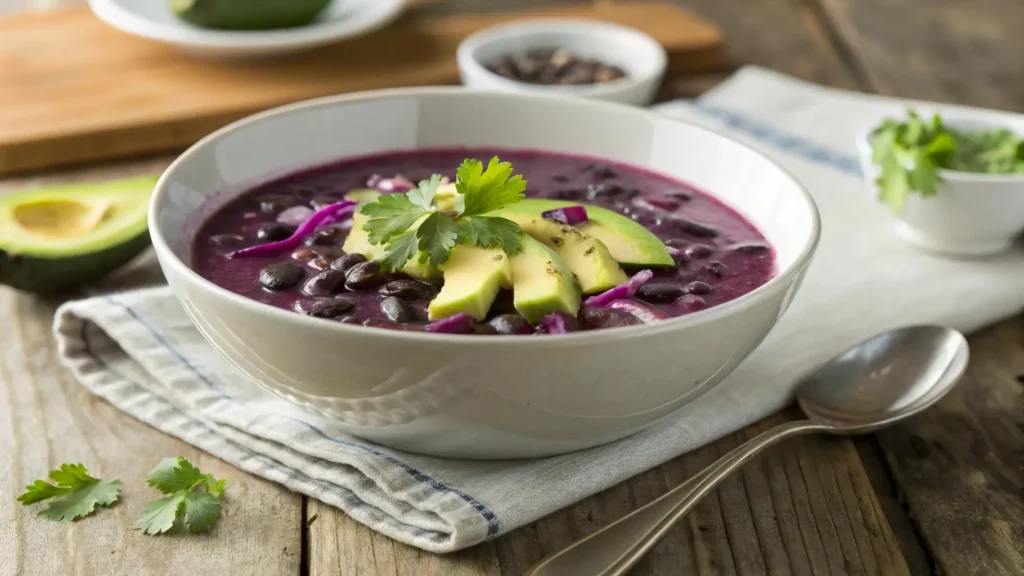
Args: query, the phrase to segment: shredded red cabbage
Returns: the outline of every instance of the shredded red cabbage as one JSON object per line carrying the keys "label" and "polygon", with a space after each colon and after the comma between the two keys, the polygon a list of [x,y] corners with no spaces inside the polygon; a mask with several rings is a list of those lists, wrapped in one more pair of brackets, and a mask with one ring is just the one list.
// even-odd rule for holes
{"label": "shredded red cabbage", "polygon": [[229,258],[244,256],[268,256],[277,254],[281,252],[294,250],[301,245],[305,237],[310,236],[317,228],[351,217],[357,203],[352,201],[343,201],[326,206],[315,212],[305,221],[297,229],[290,237],[283,240],[258,245],[234,251],[228,254]]}
{"label": "shredded red cabbage", "polygon": [[653,277],[653,271],[645,269],[638,272],[626,282],[597,295],[591,297],[585,300],[584,305],[592,307],[607,307],[612,301],[627,298],[632,298],[643,284]]}
{"label": "shredded red cabbage", "polygon": [[587,211],[585,207],[581,205],[574,205],[561,208],[549,210],[542,212],[541,217],[548,219],[553,219],[568,225],[574,225],[588,221]]}
{"label": "shredded red cabbage", "polygon": [[392,178],[384,178],[374,173],[366,182],[366,186],[377,190],[384,193],[400,193],[409,191],[417,186],[412,181],[401,175],[396,175]]}
{"label": "shredded red cabbage", "polygon": [[617,299],[609,303],[606,307],[618,309],[628,312],[636,317],[646,324],[661,320],[667,319],[668,315],[659,310],[632,299]]}
{"label": "shredded red cabbage", "polygon": [[425,331],[434,333],[459,334],[467,332],[472,324],[473,320],[471,315],[461,312],[452,316],[435,321],[425,326]]}
{"label": "shredded red cabbage", "polygon": [[556,311],[543,317],[537,325],[541,332],[547,334],[566,334],[571,332],[568,325],[564,314]]}

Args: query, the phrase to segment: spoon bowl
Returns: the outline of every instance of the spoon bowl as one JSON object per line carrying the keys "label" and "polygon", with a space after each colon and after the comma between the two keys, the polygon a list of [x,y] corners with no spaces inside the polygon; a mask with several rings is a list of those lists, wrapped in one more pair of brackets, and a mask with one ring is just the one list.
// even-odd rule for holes
{"label": "spoon bowl", "polygon": [[857,345],[820,368],[804,380],[797,389],[797,401],[803,412],[813,421],[830,426],[832,432],[843,434],[858,434],[873,431],[919,412],[933,404],[947,393],[962,376],[967,367],[969,354],[966,339],[958,331],[938,326],[910,326],[879,334]]}

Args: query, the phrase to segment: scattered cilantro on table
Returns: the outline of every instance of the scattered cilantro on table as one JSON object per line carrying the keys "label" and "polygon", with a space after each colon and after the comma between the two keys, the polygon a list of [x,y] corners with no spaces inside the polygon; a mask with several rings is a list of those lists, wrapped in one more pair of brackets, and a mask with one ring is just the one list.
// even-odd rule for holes
{"label": "scattered cilantro on table", "polygon": [[39,512],[39,516],[55,520],[73,520],[93,514],[96,505],[107,506],[114,504],[119,500],[122,490],[120,481],[99,479],[88,475],[86,467],[81,464],[70,464],[64,463],[59,469],[50,471],[49,476],[54,485],[41,479],[26,487],[26,492],[16,499],[24,505],[50,500],[49,505]]}
{"label": "scattered cilantro on table", "polygon": [[[458,194],[454,213],[446,213],[439,209],[435,196],[441,184],[441,175],[436,174],[405,194],[383,194],[374,202],[364,205],[360,210],[368,219],[365,226],[371,244],[388,244],[380,265],[386,271],[397,271],[421,250],[420,259],[436,266],[446,262],[456,244],[471,244],[486,248],[499,248],[511,255],[519,252],[521,230],[516,224],[504,218],[484,215],[523,200],[527,182],[519,175],[512,176],[512,165],[493,157],[485,168],[479,160],[467,159],[457,169],[455,186]],[[414,231],[410,229],[419,222]]]}
{"label": "scattered cilantro on table", "polygon": [[876,181],[880,192],[880,198],[895,214],[901,211],[909,194],[915,192],[924,197],[935,195],[937,184],[941,181],[940,169],[968,172],[997,174],[1024,173],[1024,139],[1006,130],[975,132],[960,131],[948,128],[937,114],[925,121],[913,110],[908,110],[906,121],[887,118],[870,136],[873,163],[881,169]]}
{"label": "scattered cilantro on table", "polygon": [[216,479],[212,474],[204,474],[184,457],[164,458],[147,476],[147,484],[161,492],[165,497],[149,502],[135,524],[135,528],[148,535],[154,535],[166,532],[172,528],[180,518],[190,533],[199,533],[208,531],[221,515],[221,500],[226,482],[226,478]]}

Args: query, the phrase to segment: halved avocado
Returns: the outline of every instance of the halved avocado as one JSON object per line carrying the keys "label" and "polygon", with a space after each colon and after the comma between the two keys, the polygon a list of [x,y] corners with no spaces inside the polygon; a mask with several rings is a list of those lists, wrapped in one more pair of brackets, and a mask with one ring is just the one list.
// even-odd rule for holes
{"label": "halved avocado", "polygon": [[330,0],[170,0],[171,9],[183,20],[202,27],[233,30],[259,30],[294,27],[305,25],[311,22],[330,4]]}
{"label": "halved avocado", "polygon": [[[636,266],[674,266],[675,262],[662,242],[652,233],[640,224],[627,217],[610,210],[591,205],[585,205],[589,221],[574,226],[589,237],[600,239],[615,260],[621,264]],[[526,199],[504,208],[502,212],[515,212],[537,216],[548,210],[570,206],[579,204],[569,201],[538,199]]]}
{"label": "halved avocado", "polygon": [[63,185],[41,189],[20,191],[0,196],[0,283],[25,291],[46,294],[95,281],[130,261],[150,245],[147,223],[148,202],[157,179],[154,175],[104,183]]}

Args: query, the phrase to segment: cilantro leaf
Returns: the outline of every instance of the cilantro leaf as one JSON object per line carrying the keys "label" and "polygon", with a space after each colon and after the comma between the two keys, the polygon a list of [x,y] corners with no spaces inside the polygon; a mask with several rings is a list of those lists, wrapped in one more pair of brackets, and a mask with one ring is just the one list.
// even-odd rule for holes
{"label": "cilantro leaf", "polygon": [[459,227],[453,219],[441,213],[435,212],[428,216],[418,228],[416,232],[419,249],[427,255],[432,265],[437,266],[447,261],[452,248],[456,245],[459,235]]}
{"label": "cilantro leaf", "polygon": [[58,469],[50,471],[49,476],[56,484],[51,484],[43,480],[37,480],[26,487],[26,492],[16,499],[24,505],[28,505],[52,499],[49,506],[39,512],[39,516],[55,520],[72,520],[93,514],[96,505],[109,506],[117,502],[121,494],[121,484],[119,480],[102,480],[88,475],[87,470],[82,464],[65,464]]}
{"label": "cilantro leaf", "polygon": [[485,214],[522,200],[527,183],[520,175],[512,176],[513,169],[510,163],[501,161],[496,157],[492,157],[485,171],[481,162],[474,159],[466,159],[457,171],[456,190],[463,198],[464,203],[460,216],[472,216]]}
{"label": "cilantro leaf", "polygon": [[522,232],[519,226],[513,222],[504,218],[498,217],[473,216],[458,219],[460,230],[460,240],[486,248],[499,248],[511,255],[518,253],[520,249],[520,236]]}
{"label": "cilantro leaf", "polygon": [[428,211],[433,209],[434,205],[434,197],[441,184],[442,175],[435,174],[428,180],[421,181],[417,187],[407,193],[407,196],[411,203]]}
{"label": "cilantro leaf", "polygon": [[394,236],[405,232],[418,220],[431,211],[413,203],[406,194],[386,194],[380,196],[375,202],[364,204],[359,211],[369,217],[364,227],[368,234],[369,241],[373,244],[383,244]]}
{"label": "cilantro leaf", "polygon": [[396,237],[394,237],[387,243],[387,249],[384,256],[380,261],[381,267],[385,272],[392,272],[401,269],[417,251],[417,236],[415,232],[406,232]]}
{"label": "cilantro leaf", "polygon": [[171,530],[178,519],[182,519],[184,526],[192,533],[207,532],[221,515],[221,500],[226,482],[225,478],[217,479],[211,474],[204,474],[184,457],[164,458],[147,476],[147,483],[167,496],[149,502],[133,527],[148,535],[157,535]]}

